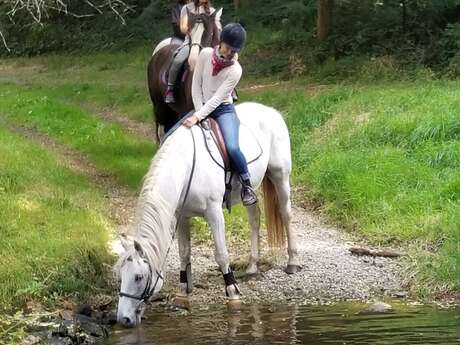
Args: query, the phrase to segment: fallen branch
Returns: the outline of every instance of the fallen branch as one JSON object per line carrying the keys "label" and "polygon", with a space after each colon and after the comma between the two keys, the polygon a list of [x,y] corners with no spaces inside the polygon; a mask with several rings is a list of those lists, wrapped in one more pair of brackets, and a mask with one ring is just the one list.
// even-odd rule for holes
{"label": "fallen branch", "polygon": [[399,257],[405,255],[402,253],[386,250],[380,250],[382,251],[376,250],[372,250],[367,248],[359,247],[352,247],[348,250],[353,254],[355,254],[359,256],[368,255],[366,256],[381,257],[385,257],[394,258]]}

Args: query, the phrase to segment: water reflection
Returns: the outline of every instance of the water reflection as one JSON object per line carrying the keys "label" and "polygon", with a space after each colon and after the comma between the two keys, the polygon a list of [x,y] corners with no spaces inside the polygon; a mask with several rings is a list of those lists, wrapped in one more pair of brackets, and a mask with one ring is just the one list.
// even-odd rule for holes
{"label": "water reflection", "polygon": [[216,305],[205,309],[192,309],[191,313],[180,312],[157,306],[149,313],[141,326],[135,329],[116,329],[107,343],[112,345],[203,344],[373,344],[460,344],[460,321],[457,310],[443,311],[425,307],[411,308],[391,314],[373,315],[362,315],[356,312],[363,306],[344,304],[339,306],[327,307],[313,307],[293,305],[277,306],[266,306],[254,305],[244,306],[240,312],[229,312],[225,306]]}

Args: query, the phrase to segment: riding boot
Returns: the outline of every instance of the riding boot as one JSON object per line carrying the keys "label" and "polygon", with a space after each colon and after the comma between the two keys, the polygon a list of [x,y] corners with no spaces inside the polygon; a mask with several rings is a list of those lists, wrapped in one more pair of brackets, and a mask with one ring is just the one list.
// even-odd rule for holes
{"label": "riding boot", "polygon": [[169,104],[174,103],[175,103],[174,90],[174,85],[168,85],[167,88],[165,95],[165,100],[164,98],[165,103]]}
{"label": "riding boot", "polygon": [[254,204],[258,201],[257,196],[254,189],[252,188],[251,183],[249,179],[245,179],[247,180],[242,180],[242,187],[241,194],[242,202],[244,206],[249,206]]}

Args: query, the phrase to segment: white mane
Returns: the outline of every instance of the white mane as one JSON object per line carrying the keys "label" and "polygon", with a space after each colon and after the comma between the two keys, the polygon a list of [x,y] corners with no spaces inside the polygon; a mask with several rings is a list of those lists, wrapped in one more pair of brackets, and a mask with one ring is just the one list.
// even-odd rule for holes
{"label": "white mane", "polygon": [[[143,186],[140,193],[137,204],[135,221],[128,234],[132,239],[140,244],[149,261],[153,264],[154,267],[160,270],[167,250],[171,243],[173,231],[176,224],[176,217],[175,213],[177,205],[171,205],[161,194],[159,190],[160,183],[166,183],[161,178],[166,169],[170,169],[169,165],[165,163],[166,159],[174,157],[174,153],[170,152],[174,149],[174,143],[179,136],[171,136],[159,149],[155,155],[151,163],[148,171],[143,180]],[[127,258],[134,252],[130,249],[124,253],[114,268],[117,272]],[[181,131],[180,127],[177,132]]]}

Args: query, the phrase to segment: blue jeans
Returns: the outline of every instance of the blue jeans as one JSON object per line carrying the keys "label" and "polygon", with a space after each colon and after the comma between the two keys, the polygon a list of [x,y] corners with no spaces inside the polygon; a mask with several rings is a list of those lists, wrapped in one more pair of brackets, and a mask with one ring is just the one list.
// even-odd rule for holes
{"label": "blue jeans", "polygon": [[209,116],[217,121],[220,127],[229,156],[232,164],[232,168],[239,174],[242,180],[246,180],[249,179],[249,175],[246,158],[241,151],[239,145],[239,128],[240,122],[236,114],[235,108],[233,104],[220,104]]}

